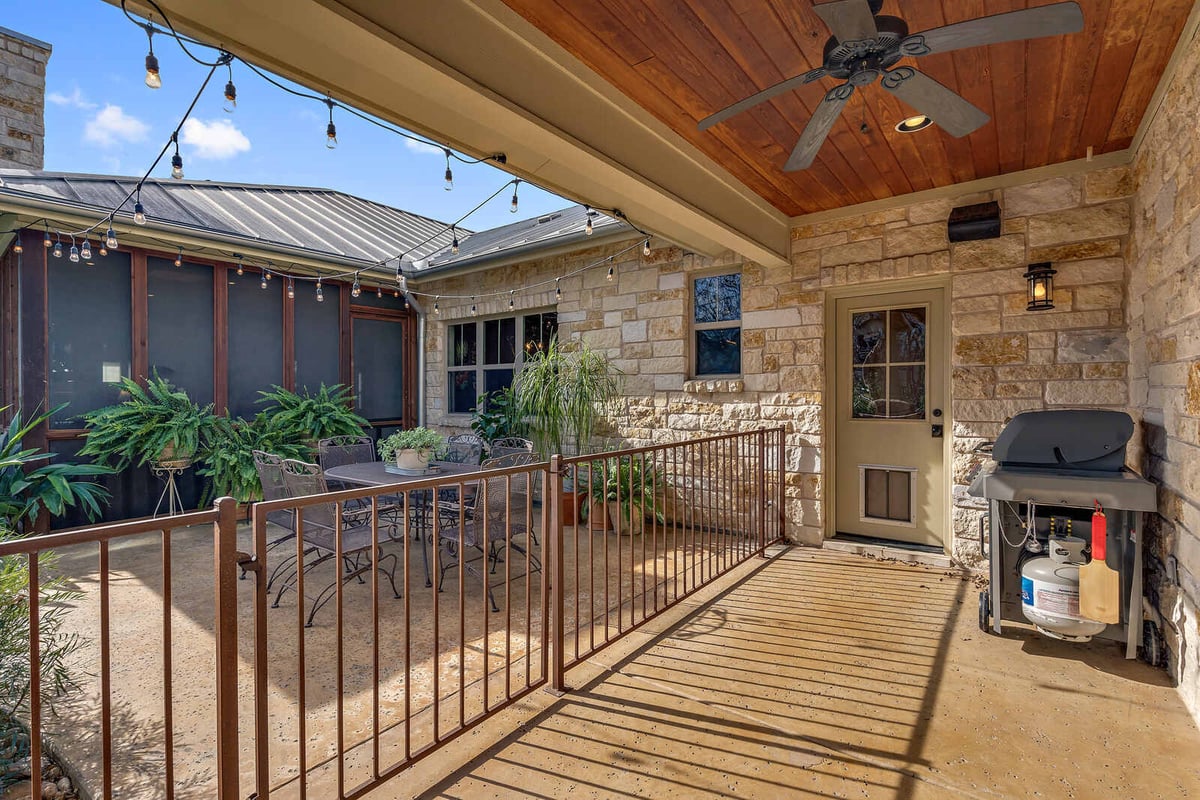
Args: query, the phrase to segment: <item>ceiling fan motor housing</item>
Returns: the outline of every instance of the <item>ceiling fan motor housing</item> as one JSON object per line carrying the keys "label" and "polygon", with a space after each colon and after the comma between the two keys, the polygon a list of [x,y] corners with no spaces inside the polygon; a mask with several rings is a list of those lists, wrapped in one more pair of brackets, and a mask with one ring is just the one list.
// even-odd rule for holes
{"label": "ceiling fan motor housing", "polygon": [[868,85],[878,78],[881,73],[898,63],[904,55],[901,51],[901,43],[908,35],[908,27],[904,20],[890,16],[878,16],[875,21],[878,31],[876,38],[866,40],[843,42],[834,37],[829,38],[824,48],[823,67],[830,76],[848,81],[857,86]]}

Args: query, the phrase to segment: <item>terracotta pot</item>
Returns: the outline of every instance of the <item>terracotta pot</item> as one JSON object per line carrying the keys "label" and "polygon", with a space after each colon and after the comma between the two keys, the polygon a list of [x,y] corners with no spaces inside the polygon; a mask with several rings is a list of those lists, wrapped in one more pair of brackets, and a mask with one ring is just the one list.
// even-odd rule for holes
{"label": "terracotta pot", "polygon": [[610,520],[615,520],[615,527],[621,535],[629,535],[634,536],[642,534],[644,527],[644,515],[640,513],[641,509],[638,505],[632,507],[632,521],[627,511],[623,510],[617,501],[609,501],[607,510]]}
{"label": "terracotta pot", "polygon": [[609,517],[607,504],[593,501],[589,503],[588,526],[589,530],[593,532],[608,532],[612,530],[611,523]]}
{"label": "terracotta pot", "polygon": [[563,526],[573,526],[577,524],[582,503],[584,497],[582,493],[570,492],[565,492],[561,495],[560,516]]}

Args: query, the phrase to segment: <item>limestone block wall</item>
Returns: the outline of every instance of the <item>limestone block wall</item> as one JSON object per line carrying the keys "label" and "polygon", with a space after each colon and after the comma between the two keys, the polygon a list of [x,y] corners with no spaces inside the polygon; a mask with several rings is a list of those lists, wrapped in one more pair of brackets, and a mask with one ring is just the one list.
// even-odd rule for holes
{"label": "limestone block wall", "polygon": [[1200,174],[1200,132],[1195,121],[1200,113],[1200,48],[1192,47],[1186,54],[1143,141],[1134,161],[1133,236],[1130,249],[1131,274],[1128,289],[1129,328],[1131,345],[1130,382],[1132,404],[1141,417],[1144,449],[1138,466],[1159,485],[1159,512],[1144,533],[1147,558],[1146,595],[1151,607],[1151,627],[1143,653],[1149,660],[1165,664],[1179,683],[1181,694],[1194,716],[1200,719]]}
{"label": "limestone block wall", "polygon": [[51,51],[51,46],[0,27],[0,168],[21,168],[39,170],[44,166],[44,120],[46,67]]}

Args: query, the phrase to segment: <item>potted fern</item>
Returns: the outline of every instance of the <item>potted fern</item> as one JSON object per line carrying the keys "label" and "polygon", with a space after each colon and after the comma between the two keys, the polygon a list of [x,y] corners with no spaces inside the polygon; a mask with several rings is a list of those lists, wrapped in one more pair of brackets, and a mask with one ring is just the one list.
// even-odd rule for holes
{"label": "potted fern", "polygon": [[444,440],[438,432],[422,427],[418,427],[393,433],[379,442],[378,449],[381,459],[386,462],[394,461],[399,469],[422,472],[428,468],[429,461],[438,457],[445,449]]}
{"label": "potted fern", "polygon": [[301,442],[288,440],[287,433],[273,417],[261,412],[251,420],[219,418],[201,455],[203,465],[197,473],[208,480],[207,497],[231,496],[244,503],[260,500],[262,491],[252,451],[259,450],[271,453],[286,459],[307,459],[310,455],[309,448]]}
{"label": "potted fern", "polygon": [[666,484],[665,476],[651,464],[646,464],[644,459],[625,456],[590,463],[587,487],[590,504],[585,508],[591,530],[606,531],[615,529],[623,534],[636,535],[642,533],[645,518],[653,518],[660,524],[665,523],[665,517],[658,504],[657,495],[661,494]]}
{"label": "potted fern", "polygon": [[284,438],[290,441],[301,441],[309,443],[314,448],[320,439],[337,436],[351,435],[359,436],[370,423],[352,410],[353,398],[349,387],[342,384],[327,386],[322,383],[315,394],[304,389],[302,394],[290,391],[276,385],[269,392],[260,391],[261,398],[256,402],[266,405],[265,412],[284,434]]}
{"label": "potted fern", "polygon": [[151,462],[181,467],[189,465],[213,432],[217,423],[212,404],[201,406],[193,402],[187,394],[156,374],[148,381],[144,389],[130,378],[121,378],[122,393],[129,398],[116,405],[103,408],[85,415],[88,432],[87,442],[79,454],[91,456],[101,463],[109,463],[117,471]]}

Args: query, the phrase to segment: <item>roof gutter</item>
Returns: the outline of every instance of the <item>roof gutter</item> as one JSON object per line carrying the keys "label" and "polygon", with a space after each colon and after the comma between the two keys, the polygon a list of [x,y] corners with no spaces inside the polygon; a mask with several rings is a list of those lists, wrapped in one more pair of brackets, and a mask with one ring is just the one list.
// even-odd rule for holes
{"label": "roof gutter", "polygon": [[535,241],[487,254],[470,257],[439,266],[427,267],[408,274],[412,276],[410,280],[419,283],[432,279],[442,279],[518,263],[529,260],[529,256],[536,254],[541,258],[575,250],[578,244],[585,243],[595,246],[636,238],[645,237],[624,223],[612,226],[615,230],[600,229],[590,236],[581,231],[555,239]]}
{"label": "roof gutter", "polygon": [[[158,232],[168,236],[177,244],[206,248],[220,245],[248,259],[283,261],[289,266],[307,267],[315,272],[333,267],[345,267],[347,272],[360,271],[367,274],[371,267],[376,267],[378,263],[334,254],[315,255],[312,250],[275,243],[267,243],[250,237],[214,232],[199,226],[148,220],[146,225],[133,225],[131,215],[121,214],[113,217],[112,228],[130,240],[150,248],[161,247],[161,243],[145,242],[141,237],[148,232]],[[0,210],[35,219],[52,216],[84,229],[95,223],[97,214],[104,219],[110,211],[89,204],[63,200],[50,200],[38,195],[5,188],[0,190]],[[392,279],[393,274],[386,269],[368,273],[380,280]]]}

